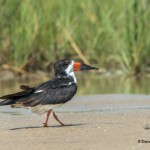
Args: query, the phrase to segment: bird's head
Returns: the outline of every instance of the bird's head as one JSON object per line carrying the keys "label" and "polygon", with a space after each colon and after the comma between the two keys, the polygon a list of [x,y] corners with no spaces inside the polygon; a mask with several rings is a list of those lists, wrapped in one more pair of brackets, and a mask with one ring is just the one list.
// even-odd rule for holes
{"label": "bird's head", "polygon": [[73,60],[69,59],[65,59],[57,61],[54,65],[55,75],[56,77],[65,76],[74,76],[74,72],[76,71],[91,70],[97,70],[98,68],[90,66],[90,65],[83,64],[79,62],[74,62]]}

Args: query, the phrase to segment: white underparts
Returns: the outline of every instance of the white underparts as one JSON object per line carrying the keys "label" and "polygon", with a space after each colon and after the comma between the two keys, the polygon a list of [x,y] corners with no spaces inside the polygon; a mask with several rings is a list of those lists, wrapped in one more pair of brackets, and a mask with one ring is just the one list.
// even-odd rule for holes
{"label": "white underparts", "polygon": [[67,69],[65,70],[67,75],[72,77],[73,78],[75,83],[77,83],[76,77],[74,71],[74,61],[72,59]]}
{"label": "white underparts", "polygon": [[52,104],[42,105],[40,104],[33,107],[25,107],[20,104],[14,104],[10,106],[13,108],[22,108],[29,109],[32,113],[39,114],[40,115],[45,113],[51,109],[55,110],[56,109],[62,106],[64,104]]}
{"label": "white underparts", "polygon": [[32,107],[30,107],[30,109],[32,112],[33,113],[39,114],[40,115],[44,113],[45,113],[51,109],[53,109],[53,110],[58,108],[62,106],[64,104],[50,104],[48,105],[39,105]]}

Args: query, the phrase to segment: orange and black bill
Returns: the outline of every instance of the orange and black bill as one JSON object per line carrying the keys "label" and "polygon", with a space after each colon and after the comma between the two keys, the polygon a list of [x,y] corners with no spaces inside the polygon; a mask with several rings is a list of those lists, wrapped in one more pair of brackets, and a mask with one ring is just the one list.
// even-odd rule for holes
{"label": "orange and black bill", "polygon": [[98,70],[99,68],[88,65],[79,63],[80,62],[74,62],[74,71],[78,71],[87,70]]}

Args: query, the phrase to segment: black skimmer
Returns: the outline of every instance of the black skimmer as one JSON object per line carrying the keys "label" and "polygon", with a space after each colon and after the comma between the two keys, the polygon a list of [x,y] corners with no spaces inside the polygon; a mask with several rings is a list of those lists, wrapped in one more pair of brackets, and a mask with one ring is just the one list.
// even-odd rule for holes
{"label": "black skimmer", "polygon": [[67,59],[62,59],[64,60],[60,60],[54,64],[55,77],[54,79],[41,84],[39,86],[35,87],[30,87],[25,85],[21,85],[20,88],[22,91],[20,92],[0,97],[0,99],[4,100],[0,102],[0,106],[7,105],[11,105],[12,108],[17,107],[25,107],[31,109],[33,113],[42,114],[47,112],[47,116],[44,125],[46,128],[48,125],[48,120],[51,113],[52,112],[53,113],[53,117],[63,126],[64,125],[58,118],[54,111],[54,108],[58,107],[72,99],[72,97],[76,94],[77,88],[77,82],[74,71],[87,70],[97,69],[99,68],[88,66],[90,65],[83,64],[79,62],[74,62],[73,60]]}

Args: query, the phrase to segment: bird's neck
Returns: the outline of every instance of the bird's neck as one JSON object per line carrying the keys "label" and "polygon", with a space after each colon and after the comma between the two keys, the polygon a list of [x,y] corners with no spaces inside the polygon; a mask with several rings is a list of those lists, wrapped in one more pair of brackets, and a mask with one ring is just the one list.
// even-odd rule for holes
{"label": "bird's neck", "polygon": [[76,83],[77,83],[76,77],[74,72],[67,73],[65,72],[63,73],[55,73],[55,78],[71,78],[75,84]]}
{"label": "bird's neck", "polygon": [[74,83],[77,83],[76,77],[74,72],[70,72],[68,75],[68,76],[73,78]]}

